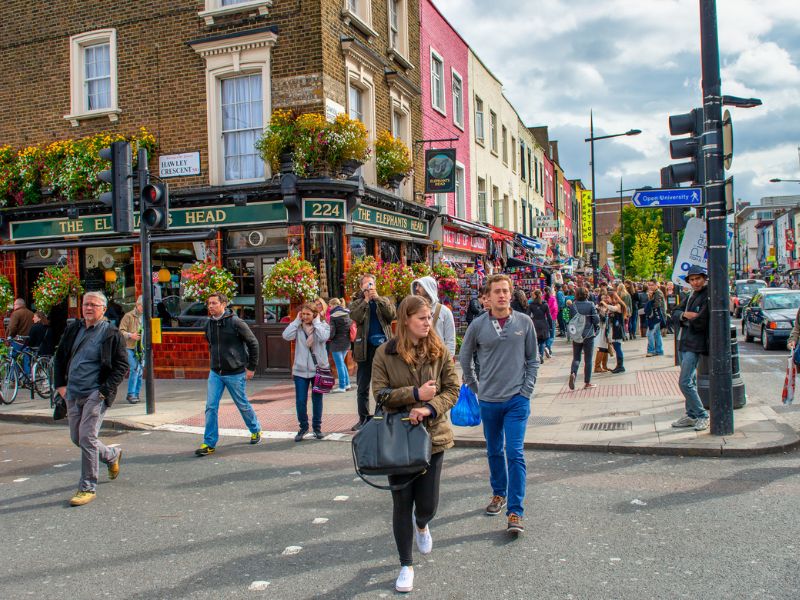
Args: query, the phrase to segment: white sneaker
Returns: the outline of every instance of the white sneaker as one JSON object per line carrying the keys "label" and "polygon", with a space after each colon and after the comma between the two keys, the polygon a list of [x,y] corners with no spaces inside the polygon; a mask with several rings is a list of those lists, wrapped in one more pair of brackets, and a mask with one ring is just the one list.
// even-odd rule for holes
{"label": "white sneaker", "polygon": [[695,427],[696,423],[696,419],[691,418],[687,415],[685,415],[671,424],[673,428],[686,428]]}
{"label": "white sneaker", "polygon": [[420,530],[415,524],[414,528],[416,544],[421,554],[426,555],[432,552],[433,540],[428,526],[426,526],[424,530]]}
{"label": "white sneaker", "polygon": [[352,386],[350,385],[348,385],[345,387],[345,391],[350,391]]}
{"label": "white sneaker", "polygon": [[343,393],[347,390],[343,388],[334,388],[328,393],[332,394],[339,393]]}
{"label": "white sneaker", "polygon": [[703,431],[709,429],[709,419],[706,417],[701,417],[695,420],[694,429],[697,431]]}
{"label": "white sneaker", "polygon": [[413,589],[414,572],[413,567],[403,566],[400,571],[400,573],[396,581],[395,588],[399,592],[411,592]]}

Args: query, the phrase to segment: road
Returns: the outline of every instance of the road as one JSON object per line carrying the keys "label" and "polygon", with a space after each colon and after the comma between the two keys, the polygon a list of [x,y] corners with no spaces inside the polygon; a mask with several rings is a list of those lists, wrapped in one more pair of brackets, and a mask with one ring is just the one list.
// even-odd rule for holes
{"label": "road", "polygon": [[[52,598],[214,598],[329,599],[393,597],[398,564],[390,527],[390,496],[355,480],[347,443],[272,441],[251,448],[242,438],[223,438],[214,457],[192,457],[198,436],[163,432],[119,432],[106,439],[125,448],[121,476],[110,483],[102,469],[97,500],[85,507],[69,508],[66,502],[76,486],[80,460],[63,427],[0,423],[0,537],[3,547],[0,582],[4,600],[40,596]],[[633,599],[660,598],[800,598],[798,496],[800,492],[800,453],[749,459],[709,459],[553,452],[528,452],[527,534],[515,542],[506,537],[503,520],[482,515],[489,495],[484,454],[478,449],[453,449],[446,455],[439,515],[431,525],[435,547],[429,558],[416,554],[416,598],[444,599],[495,598]],[[262,591],[250,591],[253,582],[269,582]]]}

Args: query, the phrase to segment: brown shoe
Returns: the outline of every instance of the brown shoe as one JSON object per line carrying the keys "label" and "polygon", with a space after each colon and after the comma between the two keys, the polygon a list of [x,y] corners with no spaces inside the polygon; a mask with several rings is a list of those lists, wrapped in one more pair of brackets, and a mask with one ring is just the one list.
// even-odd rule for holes
{"label": "brown shoe", "polygon": [[120,470],[120,466],[122,454],[122,450],[120,450],[118,456],[117,460],[115,462],[108,465],[108,475],[110,480],[114,480],[118,477]]}
{"label": "brown shoe", "polygon": [[512,513],[508,516],[507,531],[512,534],[517,535],[524,533],[523,519],[518,515]]}
{"label": "brown shoe", "polygon": [[597,387],[597,385],[592,383],[587,383],[584,385],[584,389],[593,389]]}
{"label": "brown shoe", "polygon": [[568,385],[568,386],[570,390],[574,390],[575,388],[576,373],[571,373],[569,378]]}
{"label": "brown shoe", "polygon": [[486,515],[493,516],[499,515],[504,507],[507,505],[507,501],[505,497],[496,495],[491,498],[491,500],[489,504],[485,510]]}
{"label": "brown shoe", "polygon": [[88,491],[78,491],[70,500],[70,506],[82,506],[92,501],[96,498],[96,493]]}

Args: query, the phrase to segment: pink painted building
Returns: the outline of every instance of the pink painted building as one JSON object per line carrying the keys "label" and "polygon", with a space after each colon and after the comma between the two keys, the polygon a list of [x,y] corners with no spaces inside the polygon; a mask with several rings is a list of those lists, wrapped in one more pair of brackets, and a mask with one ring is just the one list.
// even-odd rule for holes
{"label": "pink painted building", "polygon": [[554,184],[555,169],[552,160],[545,154],[543,158],[544,166],[544,178],[543,185],[545,209],[545,214],[548,216],[555,216],[555,202],[554,193],[555,189]]}
{"label": "pink painted building", "polygon": [[418,145],[415,151],[437,148],[456,148],[456,193],[436,195],[426,198],[426,204],[446,206],[446,215],[468,221],[472,220],[470,189],[470,145],[469,141],[470,97],[468,77],[468,45],[438,10],[430,0],[420,0],[420,66],[422,94],[422,130],[424,140],[457,138],[457,141]]}
{"label": "pink painted building", "polygon": [[561,181],[561,185],[563,190],[564,206],[564,216],[565,214],[564,225],[565,231],[564,235],[567,240],[566,244],[567,256],[574,256],[573,235],[573,204],[572,199],[573,190],[571,185],[567,178],[562,176]]}

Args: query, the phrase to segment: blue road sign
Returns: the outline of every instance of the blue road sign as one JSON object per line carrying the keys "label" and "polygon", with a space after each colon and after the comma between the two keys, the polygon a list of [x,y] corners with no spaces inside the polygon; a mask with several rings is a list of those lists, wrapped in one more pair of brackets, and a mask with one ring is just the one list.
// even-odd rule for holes
{"label": "blue road sign", "polygon": [[698,187],[690,187],[688,188],[673,188],[641,190],[637,191],[633,194],[632,201],[635,206],[641,208],[672,207],[687,206],[685,207],[701,206],[703,202],[703,189]]}

